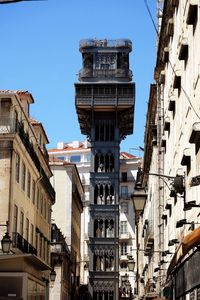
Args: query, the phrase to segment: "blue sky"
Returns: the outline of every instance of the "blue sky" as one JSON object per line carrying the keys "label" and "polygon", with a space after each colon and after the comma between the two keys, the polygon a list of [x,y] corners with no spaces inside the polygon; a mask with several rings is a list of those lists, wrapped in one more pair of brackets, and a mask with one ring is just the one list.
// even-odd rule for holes
{"label": "blue sky", "polygon": [[[134,127],[134,133],[122,142],[121,150],[130,151],[136,155],[143,155],[136,150],[131,149],[143,145],[144,130],[150,83],[154,82],[153,75],[156,53],[156,34],[147,11],[143,0],[103,0],[99,1],[89,0],[47,0],[49,1],[25,2],[0,6],[0,35],[1,39],[0,58],[0,89],[18,89],[27,90],[32,93],[35,101],[31,108],[31,116],[43,123],[50,141],[49,147],[53,147],[60,141],[84,140],[84,136],[81,135],[74,105],[74,82],[77,82],[77,75],[81,67],[81,55],[79,51],[79,40],[85,38],[95,38],[99,39],[106,38],[110,39],[123,38],[128,38],[132,40],[133,48],[130,58],[130,65],[133,72],[133,79],[136,83],[136,99]],[[156,0],[147,0],[154,19],[156,22]]]}

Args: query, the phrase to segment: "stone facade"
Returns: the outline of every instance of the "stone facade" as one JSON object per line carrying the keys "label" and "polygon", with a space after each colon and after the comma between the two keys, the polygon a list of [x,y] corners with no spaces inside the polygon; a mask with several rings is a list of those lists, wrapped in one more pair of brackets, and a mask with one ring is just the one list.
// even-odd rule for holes
{"label": "stone facade", "polygon": [[[71,278],[70,296],[77,300],[78,295],[78,291],[80,280],[80,270],[81,254],[80,250],[81,246],[81,214],[83,210],[82,198],[83,196],[83,187],[75,164],[71,163],[64,162],[63,160],[57,159],[55,157],[50,157],[50,166],[53,176],[51,180],[56,192],[56,203],[53,208],[52,215],[53,220],[60,229],[62,233],[65,238],[65,241],[70,251],[70,257],[72,265],[66,277]],[[55,291],[60,287],[62,293],[63,286],[58,282],[50,289],[50,299],[55,299]]]}
{"label": "stone facade", "polygon": [[[0,168],[1,172],[0,189],[1,225],[8,223],[7,230],[12,240],[11,252],[6,256],[2,254],[0,257],[0,296],[8,296],[8,294],[12,294],[21,299],[28,299],[32,296],[45,297],[48,288],[43,280],[43,270],[49,274],[50,269],[49,243],[51,238],[50,234],[51,222],[51,207],[55,200],[55,193],[48,179],[52,176],[48,163],[48,158],[46,147],[48,140],[42,124],[30,118],[29,111],[29,105],[35,101],[30,93],[21,91],[0,91]],[[6,226],[0,226],[0,235],[3,236],[6,230]],[[5,282],[11,282],[6,286]]]}
{"label": "stone facade", "polygon": [[[199,277],[196,269],[191,267],[198,264],[199,257],[195,247],[200,243],[199,226],[199,210],[200,206],[199,191],[199,134],[200,130],[199,89],[200,79],[199,66],[200,62],[199,47],[199,36],[200,28],[199,17],[200,1],[164,1],[163,14],[158,43],[158,53],[155,71],[157,100],[156,111],[152,111],[150,106],[150,112],[155,113],[155,133],[153,137],[146,141],[146,152],[147,160],[144,159],[144,168],[145,172],[157,174],[144,177],[144,182],[148,182],[148,201],[152,203],[151,209],[147,204],[144,213],[141,228],[145,225],[146,214],[152,209],[155,224],[153,232],[154,246],[145,259],[149,262],[144,274],[144,285],[149,279],[153,280],[154,291],[159,295],[171,298],[181,299],[181,297],[193,297],[198,300],[199,290]],[[153,148],[150,158],[147,151],[151,146]],[[151,124],[147,122],[147,132],[151,131]],[[149,96],[152,103],[153,94]]]}

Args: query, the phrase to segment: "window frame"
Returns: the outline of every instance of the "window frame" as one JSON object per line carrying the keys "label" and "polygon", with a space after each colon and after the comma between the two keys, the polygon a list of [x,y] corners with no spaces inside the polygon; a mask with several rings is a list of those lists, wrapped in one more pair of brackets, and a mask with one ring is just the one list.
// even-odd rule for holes
{"label": "window frame", "polygon": [[22,189],[25,193],[26,183],[26,166],[24,162],[22,162],[22,171],[21,186]]}
{"label": "window frame", "polygon": [[27,195],[30,200],[31,192],[31,174],[29,170],[27,173]]}
{"label": "window frame", "polygon": [[15,179],[17,182],[18,184],[20,180],[20,157],[19,153],[16,152],[15,165]]}

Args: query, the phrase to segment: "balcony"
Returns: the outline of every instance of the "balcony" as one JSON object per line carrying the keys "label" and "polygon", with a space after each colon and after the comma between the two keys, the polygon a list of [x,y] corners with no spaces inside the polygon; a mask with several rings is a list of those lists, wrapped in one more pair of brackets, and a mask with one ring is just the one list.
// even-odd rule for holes
{"label": "balcony", "polygon": [[26,240],[18,233],[16,232],[13,233],[12,241],[12,245],[14,248],[18,248],[20,250],[24,253],[27,253],[37,255],[37,251],[36,248],[35,248]]}
{"label": "balcony", "polygon": [[135,182],[135,180],[134,176],[122,177],[121,175],[120,180],[120,182],[124,183],[125,182]]}
{"label": "balcony", "polygon": [[131,238],[131,234],[128,232],[124,233],[120,233],[119,239],[122,240],[132,239]]}
{"label": "balcony", "polygon": [[125,255],[124,253],[120,255],[120,261],[128,261],[129,260],[128,256],[130,255],[126,253]]}
{"label": "balcony", "polygon": [[131,200],[131,195],[133,194],[129,193],[121,193],[119,196],[120,199],[123,200]]}
{"label": "balcony", "polygon": [[[76,90],[76,106],[81,107],[100,106],[98,105],[111,106],[125,106],[132,107],[133,103],[134,103],[135,87],[133,83],[125,83],[116,85],[112,84],[106,84],[106,86],[99,83],[100,84],[91,84],[93,83],[82,86],[84,85],[80,84],[75,84]],[[108,70],[104,70],[102,71],[106,71]]]}
{"label": "balcony", "polygon": [[102,79],[100,80],[107,79],[124,79],[124,81],[131,81],[132,77],[132,72],[131,70],[121,69],[93,69],[95,70],[89,69],[91,70],[85,69],[83,68],[79,73],[79,80],[82,81],[85,79],[92,78],[96,79],[94,80]]}

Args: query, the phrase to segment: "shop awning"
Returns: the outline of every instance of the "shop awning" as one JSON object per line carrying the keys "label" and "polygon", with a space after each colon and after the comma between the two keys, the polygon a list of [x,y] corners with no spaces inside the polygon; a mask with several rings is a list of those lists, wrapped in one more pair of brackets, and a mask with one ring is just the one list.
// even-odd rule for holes
{"label": "shop awning", "polygon": [[200,243],[200,226],[193,231],[184,237],[176,250],[176,251],[172,259],[167,272],[167,276],[169,276],[177,265],[180,263],[188,252],[195,247],[197,247]]}

